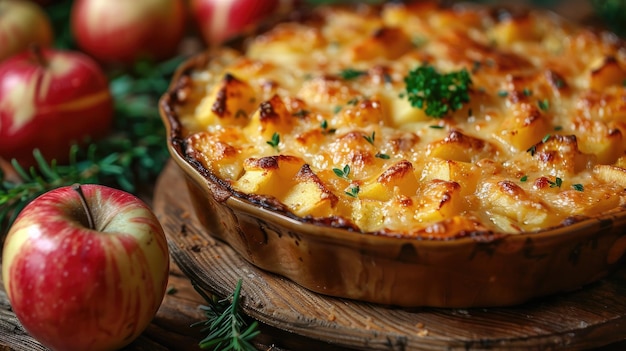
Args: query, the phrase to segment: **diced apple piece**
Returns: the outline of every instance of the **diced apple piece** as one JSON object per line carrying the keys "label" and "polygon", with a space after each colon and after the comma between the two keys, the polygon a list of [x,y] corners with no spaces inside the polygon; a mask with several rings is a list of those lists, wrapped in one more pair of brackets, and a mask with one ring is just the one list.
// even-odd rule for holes
{"label": "diced apple piece", "polygon": [[259,107],[252,117],[249,124],[244,129],[248,135],[258,135],[264,140],[270,140],[274,134],[285,135],[289,133],[293,126],[293,120],[295,117],[290,114],[282,99],[278,95],[274,95],[270,100],[261,103]]}
{"label": "diced apple piece", "polygon": [[198,124],[204,127],[217,124],[243,126],[248,123],[250,113],[254,110],[257,102],[254,90],[245,82],[228,73],[224,77],[200,103],[196,112],[196,117]]}
{"label": "diced apple piece", "polygon": [[427,155],[431,157],[437,157],[446,160],[451,160],[463,162],[469,162],[476,161],[483,158],[493,156],[494,149],[491,144],[483,140],[463,134],[459,131],[453,130],[444,139],[430,143],[427,147]]}
{"label": "diced apple piece", "polygon": [[461,187],[461,194],[464,196],[474,193],[478,179],[480,175],[480,169],[473,164],[472,163],[440,159],[433,159],[426,164],[422,172],[421,180],[430,180],[437,179],[457,182]]}
{"label": "diced apple piece", "polygon": [[417,198],[418,204],[418,209],[414,215],[417,220],[421,222],[425,222],[438,221],[458,215],[464,208],[463,199],[460,193],[460,187],[459,183],[435,179],[422,184]]}
{"label": "diced apple piece", "polygon": [[502,128],[498,136],[505,142],[511,146],[515,151],[524,151],[541,140],[540,139],[550,132],[551,128],[550,124],[535,105],[524,103],[517,105],[517,108],[513,108],[513,113],[505,118],[502,124]]}
{"label": "diced apple piece", "polygon": [[374,31],[371,35],[355,45],[348,51],[348,62],[361,61],[371,61],[377,58],[394,59],[399,57],[413,48],[411,39],[402,29],[393,27],[383,27]]}
{"label": "diced apple piece", "polygon": [[359,194],[360,198],[368,198],[383,201],[388,201],[393,195],[414,196],[418,188],[418,182],[414,172],[413,166],[409,161],[403,160],[390,167],[379,176],[376,181],[361,187]]}
{"label": "diced apple piece", "polygon": [[622,68],[617,60],[613,57],[605,57],[600,66],[592,70],[589,77],[589,87],[593,90],[600,91],[610,86],[622,85],[626,77],[626,71]]}
{"label": "diced apple piece", "polygon": [[600,179],[605,182],[610,183],[617,184],[625,188],[626,188],[626,169],[619,167],[611,165],[595,165],[593,169],[594,174]]}
{"label": "diced apple piece", "polygon": [[280,198],[287,190],[293,186],[293,178],[304,163],[302,159],[294,156],[279,155],[277,156],[270,156],[257,159],[253,158],[247,159],[244,163],[244,173],[237,181],[233,182],[233,187],[238,190],[245,193],[253,193],[263,195],[268,195]]}
{"label": "diced apple piece", "polygon": [[[548,217],[549,209],[540,201],[531,197],[527,192],[514,182],[506,180],[494,181],[486,182],[480,185],[478,189],[477,196],[484,210],[492,216],[492,221],[496,222],[509,223],[505,226],[499,225],[502,230],[509,232],[517,232],[521,230],[532,230],[544,227],[549,219]],[[507,218],[511,221],[502,221],[501,217]]]}
{"label": "diced apple piece", "polygon": [[281,201],[290,208],[297,215],[303,217],[307,216],[320,217],[330,216],[338,201],[338,197],[330,191],[310,168],[306,163],[300,169],[291,182],[292,186]]}

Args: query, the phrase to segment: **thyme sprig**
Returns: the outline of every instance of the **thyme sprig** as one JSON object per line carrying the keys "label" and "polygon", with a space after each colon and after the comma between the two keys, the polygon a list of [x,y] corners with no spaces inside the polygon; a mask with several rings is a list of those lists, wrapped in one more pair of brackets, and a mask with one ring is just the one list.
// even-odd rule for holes
{"label": "thyme sprig", "polygon": [[207,301],[208,305],[199,306],[204,312],[206,320],[198,322],[192,324],[192,327],[204,326],[201,330],[202,333],[209,333],[206,337],[198,343],[202,349],[244,351],[257,351],[251,342],[259,333],[257,320],[250,323],[244,314],[240,311],[240,296],[242,279],[239,279],[233,293],[230,297],[221,300],[214,297],[209,297],[204,291],[194,284],[196,291]]}

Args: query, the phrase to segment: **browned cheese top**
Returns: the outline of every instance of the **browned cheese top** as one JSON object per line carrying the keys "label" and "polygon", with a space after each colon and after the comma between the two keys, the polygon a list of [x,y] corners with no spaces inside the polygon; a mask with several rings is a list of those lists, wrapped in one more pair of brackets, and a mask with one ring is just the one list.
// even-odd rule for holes
{"label": "browned cheese top", "polygon": [[[527,11],[515,13],[476,6],[442,7],[434,3],[422,2],[411,5],[391,3],[375,7],[320,7],[300,21],[282,22],[247,42],[244,52],[221,49],[208,65],[193,69],[183,102],[176,112],[188,133],[188,151],[208,169],[240,193],[268,196],[284,204],[295,215],[304,218],[342,217],[364,232],[447,237],[462,229],[514,233],[538,231],[571,222],[572,218],[596,216],[624,205],[626,181],[626,52],[620,41],[612,34],[595,32],[543,12]],[[443,74],[465,69],[472,79],[468,102],[438,119],[427,115],[423,108],[412,106],[407,97],[405,78],[411,70],[428,65]]]}

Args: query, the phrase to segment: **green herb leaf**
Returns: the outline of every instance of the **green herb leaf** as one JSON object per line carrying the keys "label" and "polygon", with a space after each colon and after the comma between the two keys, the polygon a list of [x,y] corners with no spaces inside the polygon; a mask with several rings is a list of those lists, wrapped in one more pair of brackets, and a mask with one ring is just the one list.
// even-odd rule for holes
{"label": "green herb leaf", "polygon": [[556,176],[555,181],[548,181],[548,185],[549,184],[551,188],[555,188],[556,187],[561,188],[562,184],[562,179]]}
{"label": "green herb leaf", "polygon": [[390,156],[384,153],[380,153],[380,152],[376,154],[375,155],[376,158],[385,159],[385,160],[390,159]]}
{"label": "green herb leaf", "polygon": [[339,177],[350,181],[349,176],[351,170],[349,165],[345,165],[342,169],[337,168],[333,168],[333,172]]}
{"label": "green herb leaf", "polygon": [[270,140],[265,142],[273,148],[278,152],[279,152],[280,136],[277,132],[274,132]]}
{"label": "green herb leaf", "polygon": [[358,70],[350,68],[345,68],[347,69],[343,69],[339,74],[339,77],[345,80],[352,80],[357,78],[363,75],[367,74],[367,72],[363,70]]}
{"label": "green herb leaf", "polygon": [[549,109],[550,105],[549,101],[548,99],[538,100],[538,105],[541,110],[546,111]]}
{"label": "green herb leaf", "polygon": [[582,184],[576,183],[578,184],[574,184],[573,183],[572,188],[577,191],[582,192],[584,191],[584,188],[583,184]]}
{"label": "green herb leaf", "polygon": [[462,108],[463,104],[470,101],[469,92],[472,85],[471,78],[466,68],[456,72],[444,73],[440,73],[433,67],[429,65],[424,65],[410,71],[404,80],[406,85],[406,94],[412,106],[417,108],[424,109],[427,116],[437,118],[442,118],[447,115],[450,111],[454,111]]}
{"label": "green herb leaf", "polygon": [[213,350],[254,351],[257,350],[251,342],[260,332],[256,321],[250,323],[248,319],[240,310],[240,296],[242,279],[239,279],[233,293],[230,298],[219,300],[210,297],[201,289],[197,285],[193,285],[197,292],[207,301],[208,305],[200,306],[206,317],[205,321],[197,322],[191,325],[192,327],[203,326],[201,333],[209,333],[206,337],[199,342],[200,348],[204,349],[209,348]]}
{"label": "green herb leaf", "polygon": [[351,197],[356,198],[358,197],[358,192],[359,194],[360,189],[358,185],[353,185],[349,190],[345,192],[345,194]]}
{"label": "green herb leaf", "polygon": [[520,180],[522,182],[526,182],[528,180],[528,176],[526,175],[525,175],[521,177]]}
{"label": "green herb leaf", "polygon": [[375,131],[373,131],[371,135],[363,135],[363,137],[366,141],[372,145],[374,145],[375,139]]}

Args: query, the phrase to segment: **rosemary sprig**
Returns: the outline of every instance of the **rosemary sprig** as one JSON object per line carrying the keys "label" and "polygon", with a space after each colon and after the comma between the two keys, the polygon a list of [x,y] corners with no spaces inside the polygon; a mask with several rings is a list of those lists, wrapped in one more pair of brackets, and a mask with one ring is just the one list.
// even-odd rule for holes
{"label": "rosemary sprig", "polygon": [[200,331],[209,334],[198,343],[202,349],[244,351],[257,351],[251,342],[260,332],[258,329],[258,322],[249,323],[246,317],[240,310],[239,304],[242,279],[239,279],[233,293],[230,297],[220,300],[208,296],[204,291],[194,284],[196,291],[208,302],[208,306],[199,306],[204,312],[206,320],[194,323],[190,326],[205,326]]}

